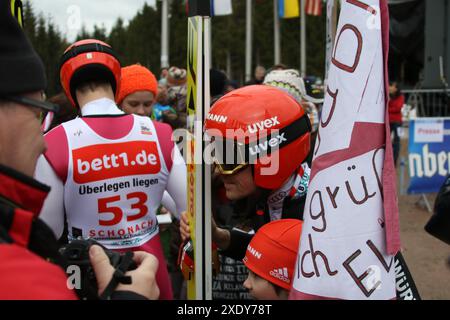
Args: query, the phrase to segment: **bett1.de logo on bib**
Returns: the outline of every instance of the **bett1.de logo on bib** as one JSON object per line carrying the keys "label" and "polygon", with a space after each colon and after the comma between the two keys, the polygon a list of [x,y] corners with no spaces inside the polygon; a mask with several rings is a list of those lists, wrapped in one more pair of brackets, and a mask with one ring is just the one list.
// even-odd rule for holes
{"label": "bett1.de logo on bib", "polygon": [[92,145],[76,149],[72,151],[73,165],[73,177],[75,182],[79,184],[127,176],[153,174],[157,174],[161,168],[161,164],[156,142],[148,141],[133,141],[121,143]]}

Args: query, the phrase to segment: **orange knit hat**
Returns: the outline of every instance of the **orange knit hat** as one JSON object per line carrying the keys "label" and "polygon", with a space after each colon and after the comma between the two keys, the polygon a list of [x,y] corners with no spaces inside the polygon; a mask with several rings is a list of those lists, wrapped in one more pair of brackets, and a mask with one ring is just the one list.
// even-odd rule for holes
{"label": "orange knit hat", "polygon": [[263,225],[257,232],[249,244],[243,261],[247,268],[259,276],[276,285],[289,291],[292,284],[292,279],[296,261],[302,227],[302,221],[295,219],[281,219]]}
{"label": "orange knit hat", "polygon": [[120,89],[119,93],[117,97],[117,103],[120,105],[126,96],[138,91],[149,91],[153,93],[154,97],[156,97],[158,84],[155,75],[147,68],[137,64],[121,68],[121,80]]}

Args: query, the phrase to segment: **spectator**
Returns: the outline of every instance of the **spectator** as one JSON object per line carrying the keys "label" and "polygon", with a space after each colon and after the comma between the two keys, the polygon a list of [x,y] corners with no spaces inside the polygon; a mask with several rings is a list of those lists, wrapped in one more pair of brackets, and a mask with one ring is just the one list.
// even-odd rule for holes
{"label": "spectator", "polygon": [[216,69],[210,69],[210,89],[211,105],[218,99],[222,96],[224,95],[225,87],[227,83],[227,78],[225,74],[221,71]]}
{"label": "spectator", "polygon": [[323,99],[317,99],[310,96],[306,89],[304,80],[296,69],[287,69],[283,70],[279,70],[274,70],[268,73],[265,78],[263,83],[280,89],[290,94],[296,101],[300,103],[307,113],[311,123],[312,128],[311,133],[311,142],[310,153],[307,160],[309,165],[311,166],[315,142],[318,130],[319,122],[319,113],[316,104],[323,102]]}
{"label": "spectator", "polygon": [[186,107],[187,85],[186,86],[187,78],[187,70],[173,66],[168,70],[167,81],[167,88],[168,105],[176,111],[176,115],[170,110],[166,110],[162,112],[162,117],[164,122],[170,124],[173,129],[186,127],[186,118],[187,116],[186,111],[187,105]]}
{"label": "spectator", "polygon": [[400,132],[402,129],[402,115],[401,111],[404,104],[404,96],[401,91],[397,82],[391,82],[389,86],[389,97],[390,97],[388,105],[389,118],[392,142],[394,161],[395,165],[397,165],[397,160],[399,155],[400,149]]}
{"label": "spectator", "polygon": [[270,222],[260,228],[249,244],[243,261],[249,270],[249,275],[244,285],[255,299],[262,300],[287,300],[292,283],[297,256],[302,226],[302,222],[296,219],[284,219]]}
{"label": "spectator", "polygon": [[235,80],[228,80],[226,84],[226,85],[225,89],[224,94],[226,94],[230,92],[239,88],[239,85],[237,81]]}
{"label": "spectator", "polygon": [[156,98],[158,85],[156,78],[150,70],[140,65],[136,64],[127,67],[123,67],[121,71],[121,79],[120,88],[117,99],[117,103],[125,113],[130,114],[137,114],[137,115],[150,117],[152,113],[152,108]]}
{"label": "spectator", "polygon": [[249,81],[244,84],[246,85],[250,85],[261,84],[263,83],[266,72],[266,69],[262,66],[257,66],[255,69],[254,73],[254,77]]}
{"label": "spectator", "polygon": [[273,68],[270,68],[270,71],[279,70],[285,70],[289,68],[284,64],[280,63],[278,64],[276,64],[271,67]]}
{"label": "spectator", "polygon": [[[41,133],[40,122],[41,113],[45,111],[57,112],[58,108],[54,104],[43,101],[43,91],[46,86],[45,71],[41,60],[22,31],[18,22],[11,14],[11,1],[0,1],[0,84],[0,255],[0,299],[76,299],[74,292],[68,289],[64,261],[58,251],[57,241],[50,229],[39,217],[39,212],[49,191],[49,187],[40,183],[32,178],[38,157],[45,149],[45,143]],[[126,285],[120,284],[112,297],[131,298],[157,298],[160,292],[153,279],[159,262],[150,254],[140,252],[135,255],[138,269],[126,274],[132,277],[132,284]],[[90,251],[90,261],[95,271],[100,295],[112,279],[114,271],[105,253],[97,246],[93,246]],[[15,3],[20,6],[20,2]]]}
{"label": "spectator", "polygon": [[167,85],[167,81],[168,69],[167,67],[162,67],[160,70],[160,77],[158,81],[158,84],[163,85]]}
{"label": "spectator", "polygon": [[175,119],[177,118],[177,114],[175,110],[169,104],[168,100],[167,87],[164,85],[159,84],[158,87],[158,93],[156,99],[156,103],[153,105],[152,118],[153,119],[157,121],[163,121],[163,116],[165,115],[166,117]]}

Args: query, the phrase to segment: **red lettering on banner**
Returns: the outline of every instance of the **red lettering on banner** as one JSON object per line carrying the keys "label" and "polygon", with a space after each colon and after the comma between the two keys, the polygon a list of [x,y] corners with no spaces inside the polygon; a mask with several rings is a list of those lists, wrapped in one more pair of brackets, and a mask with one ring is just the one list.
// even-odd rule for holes
{"label": "red lettering on banner", "polygon": [[[332,55],[332,59],[331,59],[333,64],[340,69],[341,69],[350,73],[353,73],[356,69],[359,63],[360,58],[362,49],[363,41],[362,36],[360,32],[355,26],[350,24],[345,24],[341,29],[337,38],[333,54]],[[358,43],[358,45],[354,60],[353,65],[350,66],[340,62],[335,57],[340,38],[342,34],[345,30],[351,30],[355,35],[357,39]]]}
{"label": "red lettering on banner", "polygon": [[74,181],[79,184],[127,176],[135,175],[156,174],[162,169],[156,142],[148,141],[133,141],[124,143],[104,144],[92,145],[76,149],[72,151],[74,177]]}
{"label": "red lettering on banner", "polygon": [[[297,272],[298,276],[301,273],[305,278],[310,278],[314,276],[320,277],[319,269],[317,263],[317,256],[321,257],[328,275],[334,276],[339,272],[336,270],[331,270],[328,260],[327,256],[322,252],[318,250],[314,250],[311,234],[308,234],[309,246],[310,250],[305,251],[301,259],[300,263],[297,263],[298,267],[302,269]],[[304,261],[307,255],[310,255],[313,263],[314,268],[313,272],[308,273],[304,271]]]}
{"label": "red lettering on banner", "polygon": [[339,90],[337,88],[335,92],[333,92],[331,91],[327,85],[327,92],[333,99],[333,103],[332,103],[330,111],[326,121],[324,123],[322,118],[321,120],[321,127],[324,128],[328,125],[331,120],[334,113],[335,108],[338,94]]}
{"label": "red lettering on banner", "polygon": [[377,13],[377,11],[372,7],[368,5],[367,4],[357,0],[346,0],[347,3],[354,5],[365,10],[374,15],[378,14]]}
{"label": "red lettering on banner", "polygon": [[317,140],[315,148],[314,155],[317,155],[321,143],[320,130],[319,130],[317,134]]}
{"label": "red lettering on banner", "polygon": [[383,187],[381,177],[381,173],[378,173],[375,161],[377,159],[375,159],[379,151],[383,151],[384,149],[384,147],[376,149],[372,157],[372,165],[374,173],[376,177],[377,181],[381,196],[383,197],[383,191],[382,193]]}
{"label": "red lettering on banner", "polygon": [[366,243],[373,252],[378,259],[382,264],[386,271],[389,272],[392,266],[394,260],[394,256],[392,256],[389,265],[388,265],[384,259],[382,254],[371,240],[368,240]]}
{"label": "red lettering on banner", "polygon": [[[322,228],[317,228],[313,225],[312,229],[317,232],[323,232],[325,231],[327,227],[327,223],[325,217],[325,210],[323,201],[321,193],[319,190],[316,190],[311,198],[309,210],[310,216],[313,220],[318,220],[320,217],[322,221]],[[312,209],[312,204],[314,200],[316,195],[318,195],[320,210],[316,215],[313,214]]]}
{"label": "red lettering on banner", "polygon": [[376,195],[376,191],[371,194],[368,193],[367,187],[364,176],[361,176],[360,178],[361,180],[364,192],[364,197],[360,200],[356,199],[351,188],[349,181],[345,181],[346,188],[350,198],[354,204],[358,205],[362,205],[363,204],[370,198],[374,197]]}
{"label": "red lettering on banner", "polygon": [[337,194],[339,190],[339,187],[335,187],[334,191],[332,193],[330,187],[327,186],[326,189],[330,199],[335,210],[337,207],[336,199],[337,195]]}
{"label": "red lettering on banner", "polygon": [[[381,283],[377,282],[372,288],[372,289],[368,291],[362,282],[369,274],[369,271],[367,270],[362,274],[358,276],[350,265],[350,263],[354,261],[362,252],[359,248],[348,258],[344,261],[343,265],[352,278],[363,293],[368,298],[377,288]],[[371,240],[367,240],[366,243],[367,245],[375,255],[381,263],[386,271],[389,273],[394,261],[394,257],[392,255],[389,265],[385,261],[382,254]]]}
{"label": "red lettering on banner", "polygon": [[365,287],[362,282],[369,274],[370,273],[366,270],[362,275],[358,276],[352,268],[351,269],[350,263],[358,257],[362,252],[359,249],[353,253],[348,259],[344,261],[343,265],[344,267],[350,275],[360,289],[366,297],[370,297],[371,294],[376,290],[376,286],[375,286],[370,290],[368,291]]}

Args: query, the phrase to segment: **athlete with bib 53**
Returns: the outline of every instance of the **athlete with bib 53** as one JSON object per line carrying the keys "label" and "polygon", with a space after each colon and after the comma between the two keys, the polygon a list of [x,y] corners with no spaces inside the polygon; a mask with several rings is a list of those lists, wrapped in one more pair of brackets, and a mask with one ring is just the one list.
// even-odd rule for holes
{"label": "athlete with bib 53", "polygon": [[121,65],[112,48],[104,42],[89,39],[76,42],[67,49],[61,58],[60,71],[61,84],[70,102],[81,110],[81,117],[65,123],[48,132],[45,137],[49,149],[38,161],[36,178],[52,187],[41,213],[41,217],[52,229],[57,237],[61,237],[64,227],[64,212],[67,220],[69,241],[80,238],[92,238],[110,249],[123,250],[142,250],[153,254],[159,259],[159,267],[156,278],[160,291],[160,299],[172,299],[172,291],[160,241],[156,214],[165,189],[175,201],[178,213],[186,209],[186,189],[178,182],[185,173],[185,163],[171,139],[171,131],[163,124],[155,125],[149,118],[136,115],[125,115],[114,102],[119,91],[121,72]]}

